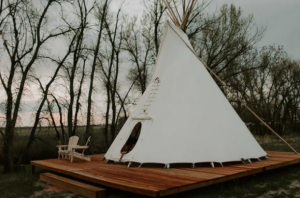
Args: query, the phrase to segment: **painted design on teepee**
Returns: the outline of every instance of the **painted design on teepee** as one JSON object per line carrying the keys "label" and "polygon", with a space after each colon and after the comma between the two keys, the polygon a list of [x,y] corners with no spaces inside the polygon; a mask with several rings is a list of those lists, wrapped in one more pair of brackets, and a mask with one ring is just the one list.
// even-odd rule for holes
{"label": "painted design on teepee", "polygon": [[160,81],[159,77],[158,77],[151,81],[151,82],[149,86],[150,92],[147,98],[146,102],[141,110],[140,114],[138,114],[138,117],[133,117],[132,120],[140,120],[138,121],[152,120],[152,119],[148,114],[148,110],[149,108],[153,103],[156,98],[157,94],[159,90],[160,85]]}

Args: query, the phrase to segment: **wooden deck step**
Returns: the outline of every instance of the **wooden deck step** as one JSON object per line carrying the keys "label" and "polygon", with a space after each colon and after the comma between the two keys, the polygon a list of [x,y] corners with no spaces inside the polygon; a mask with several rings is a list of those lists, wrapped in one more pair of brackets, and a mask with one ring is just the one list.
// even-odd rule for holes
{"label": "wooden deck step", "polygon": [[41,173],[40,176],[40,181],[42,181],[48,183],[65,190],[70,191],[74,193],[82,195],[89,198],[105,198],[106,196],[106,190],[102,188],[101,188],[91,185],[77,181],[67,178],[50,173]]}

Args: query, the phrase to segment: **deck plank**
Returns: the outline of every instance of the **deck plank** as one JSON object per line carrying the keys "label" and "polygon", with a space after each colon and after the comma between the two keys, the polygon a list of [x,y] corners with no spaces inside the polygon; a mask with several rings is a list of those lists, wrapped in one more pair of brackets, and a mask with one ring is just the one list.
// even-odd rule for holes
{"label": "deck plank", "polygon": [[198,188],[243,177],[286,166],[298,163],[300,163],[300,154],[288,153],[281,152],[267,151],[271,158],[260,161],[254,161],[253,163],[243,164],[225,165],[225,167],[217,167],[213,168],[209,167],[183,168],[172,168],[168,169],[158,168],[149,168],[145,167],[139,168],[134,167],[130,168],[123,164],[105,164],[103,160],[103,154],[90,156],[91,158],[91,162],[76,160],[72,163],[66,159],[53,159],[36,161],[32,161],[31,164],[38,167],[55,172],[67,175],[83,180],[100,185],[153,197],[160,197]]}

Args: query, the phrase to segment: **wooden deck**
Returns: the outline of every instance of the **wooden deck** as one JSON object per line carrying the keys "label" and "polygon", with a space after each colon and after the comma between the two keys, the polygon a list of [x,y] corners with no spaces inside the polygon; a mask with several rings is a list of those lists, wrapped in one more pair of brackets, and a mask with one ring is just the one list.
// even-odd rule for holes
{"label": "wooden deck", "polygon": [[160,197],[186,191],[227,181],[259,173],[273,169],[279,168],[294,164],[300,163],[300,154],[277,152],[268,152],[271,158],[249,164],[243,164],[227,165],[224,167],[217,167],[213,168],[209,167],[185,168],[172,168],[168,169],[158,168],[129,168],[122,164],[115,164],[111,163],[105,164],[102,159],[104,155],[95,155],[91,156],[91,162],[76,160],[72,163],[65,159],[53,159],[37,161],[32,161],[31,165],[55,172],[67,175],[100,185],[153,197]]}

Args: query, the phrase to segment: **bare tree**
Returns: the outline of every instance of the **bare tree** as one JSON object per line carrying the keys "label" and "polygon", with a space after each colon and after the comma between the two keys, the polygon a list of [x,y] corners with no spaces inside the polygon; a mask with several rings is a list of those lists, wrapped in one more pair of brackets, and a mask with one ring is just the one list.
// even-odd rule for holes
{"label": "bare tree", "polygon": [[[54,72],[51,76],[51,78],[44,88],[43,84],[40,79],[36,77],[33,77],[38,83],[41,91],[42,97],[41,101],[35,115],[34,123],[32,128],[31,129],[30,136],[27,144],[22,154],[19,158],[17,165],[18,166],[22,163],[23,159],[23,158],[27,153],[32,145],[35,139],[35,135],[38,125],[40,124],[41,116],[40,116],[44,107],[46,101],[47,101],[50,89],[51,86],[56,79],[58,75],[60,70],[69,56],[72,52],[77,36],[78,32],[79,33],[78,29],[75,28],[75,31],[72,38],[67,51],[62,60],[58,61],[54,59],[51,57],[43,57],[49,59],[54,62],[57,66]],[[53,122],[54,122],[54,121],[53,117],[52,112],[49,107],[50,112],[50,115]],[[60,137],[58,131],[56,130],[56,133],[58,138]],[[54,124],[55,128],[56,129],[57,129],[55,125],[55,123]],[[49,106],[49,104],[48,103],[48,108]]]}
{"label": "bare tree", "polygon": [[[51,102],[50,103],[49,99],[47,99],[47,109],[50,115],[51,121],[51,125],[53,126],[56,133],[56,138],[58,141],[60,145],[60,142],[61,136],[55,121],[53,113],[54,105],[53,101]],[[64,142],[63,143],[64,145]]]}
{"label": "bare tree", "polygon": [[[66,141],[66,133],[64,129],[63,117],[63,113],[62,108],[57,98],[52,94],[51,95],[53,99],[52,102],[55,103],[58,109],[59,115],[59,120],[62,136],[63,144],[67,143],[66,142],[65,139]],[[55,122],[53,119],[52,120]]]}
{"label": "bare tree", "polygon": [[150,77],[149,73],[151,73],[151,68],[154,64],[154,62],[151,58],[151,53],[154,49],[153,41],[151,37],[151,30],[144,30],[144,33],[140,32],[140,27],[136,27],[137,22],[135,18],[127,27],[126,33],[124,38],[125,42],[125,48],[129,55],[129,60],[135,65],[129,70],[128,80],[133,81],[137,78],[135,86],[140,92],[140,93],[144,93]]}
{"label": "bare tree", "polygon": [[141,22],[145,25],[144,29],[151,29],[152,31],[152,35],[155,47],[154,54],[152,54],[156,57],[158,54],[160,42],[160,40],[162,33],[162,27],[164,22],[163,19],[166,8],[164,4],[161,0],[151,0],[146,1],[144,0],[143,2],[146,9],[146,11]]}
{"label": "bare tree", "polygon": [[296,125],[297,128],[298,117],[299,113],[297,100],[299,102],[299,80],[297,80],[296,75],[299,74],[299,63],[292,61],[282,47],[269,46],[267,47],[263,47],[261,51],[256,55],[256,59],[250,63],[250,67],[257,67],[258,69],[241,73],[231,78],[228,82],[232,87],[233,92],[236,92],[235,96],[230,98],[236,108],[246,122],[254,123],[256,133],[260,135],[264,135],[266,131],[265,127],[262,126],[260,122],[253,118],[249,113],[245,112],[243,107],[234,99],[237,97],[241,98],[266,122],[275,130],[279,133],[283,134],[287,130],[293,130]]}
{"label": "bare tree", "polygon": [[[101,58],[98,59],[100,64],[101,73],[103,77],[102,81],[104,85],[107,97],[105,119],[105,129],[104,127],[105,140],[108,148],[115,136],[117,119],[118,121],[117,114],[117,106],[116,101],[117,97],[118,81],[119,73],[121,48],[123,40],[123,27],[119,24],[120,20],[120,14],[122,6],[121,6],[117,13],[115,19],[115,23],[111,21],[115,18],[113,17],[108,15],[104,19],[104,26],[106,34],[105,37],[106,47],[103,52]],[[111,142],[109,139],[108,134],[109,130],[110,132]],[[111,120],[109,119],[111,114]]]}
{"label": "bare tree", "polygon": [[[225,71],[235,67],[235,72],[231,72],[231,74],[237,73],[236,75],[245,70],[249,70],[246,64],[237,64],[238,66],[233,66],[237,61],[239,57],[248,58],[253,58],[253,56],[246,57],[248,53],[255,48],[255,46],[261,39],[265,30],[264,28],[259,28],[255,25],[253,16],[244,17],[241,8],[237,8],[233,5],[223,5],[220,10],[220,11],[212,15],[205,17],[201,15],[192,22],[189,29],[187,31],[195,49],[199,55],[215,73],[223,78],[229,78],[223,75]],[[254,59],[245,60],[242,62],[246,63]]]}
{"label": "bare tree", "polygon": [[[50,22],[46,19],[50,10],[55,6],[59,6],[65,1],[59,0],[51,0],[49,1],[45,1],[43,6],[39,9],[34,6],[32,2],[28,1],[8,1],[8,15],[6,19],[6,26],[2,32],[2,42],[9,60],[9,67],[8,72],[4,72],[3,68],[1,69],[0,78],[3,87],[4,87],[6,95],[6,123],[4,139],[4,151],[5,157],[4,168],[4,172],[14,172],[14,157],[13,146],[15,129],[22,98],[29,74],[33,71],[35,62],[39,59],[40,52],[44,45],[53,38],[63,35],[71,30],[62,26],[58,26],[51,29]],[[14,91],[14,83],[19,88]]]}
{"label": "bare tree", "polygon": [[130,21],[126,22],[128,23],[125,36],[124,34],[124,49],[128,52],[129,60],[133,65],[129,72],[128,79],[131,82],[135,81],[135,87],[141,94],[145,91],[151,75],[156,58],[158,54],[160,42],[160,38],[162,34],[163,26],[163,17],[166,10],[165,6],[161,0],[153,0],[149,1],[144,1],[144,3],[146,10],[139,22],[138,18],[134,18]]}
{"label": "bare tree", "polygon": [[[78,12],[76,16],[79,22],[79,31],[76,38],[74,48],[72,55],[72,60],[69,64],[64,66],[64,67],[69,85],[68,87],[69,97],[67,110],[67,114],[68,132],[70,137],[76,134],[76,130],[78,121],[78,112],[81,106],[79,101],[81,96],[82,90],[82,86],[84,82],[85,76],[85,66],[88,55],[89,54],[85,42],[86,37],[85,36],[89,28],[88,18],[93,8],[88,9],[86,4],[84,0],[77,0],[76,5]],[[79,85],[76,85],[77,75],[80,75]],[[75,110],[73,109],[75,105]]]}
{"label": "bare tree", "polygon": [[94,79],[97,62],[98,57],[99,55],[100,45],[102,37],[103,27],[104,21],[106,17],[108,10],[109,4],[109,0],[105,0],[105,1],[102,6],[98,4],[97,7],[96,17],[98,21],[98,29],[99,27],[97,41],[96,46],[94,50],[92,68],[90,76],[90,82],[88,96],[88,100],[86,128],[86,134],[87,138],[90,134],[91,130],[91,116],[92,110],[92,98],[94,86]]}

